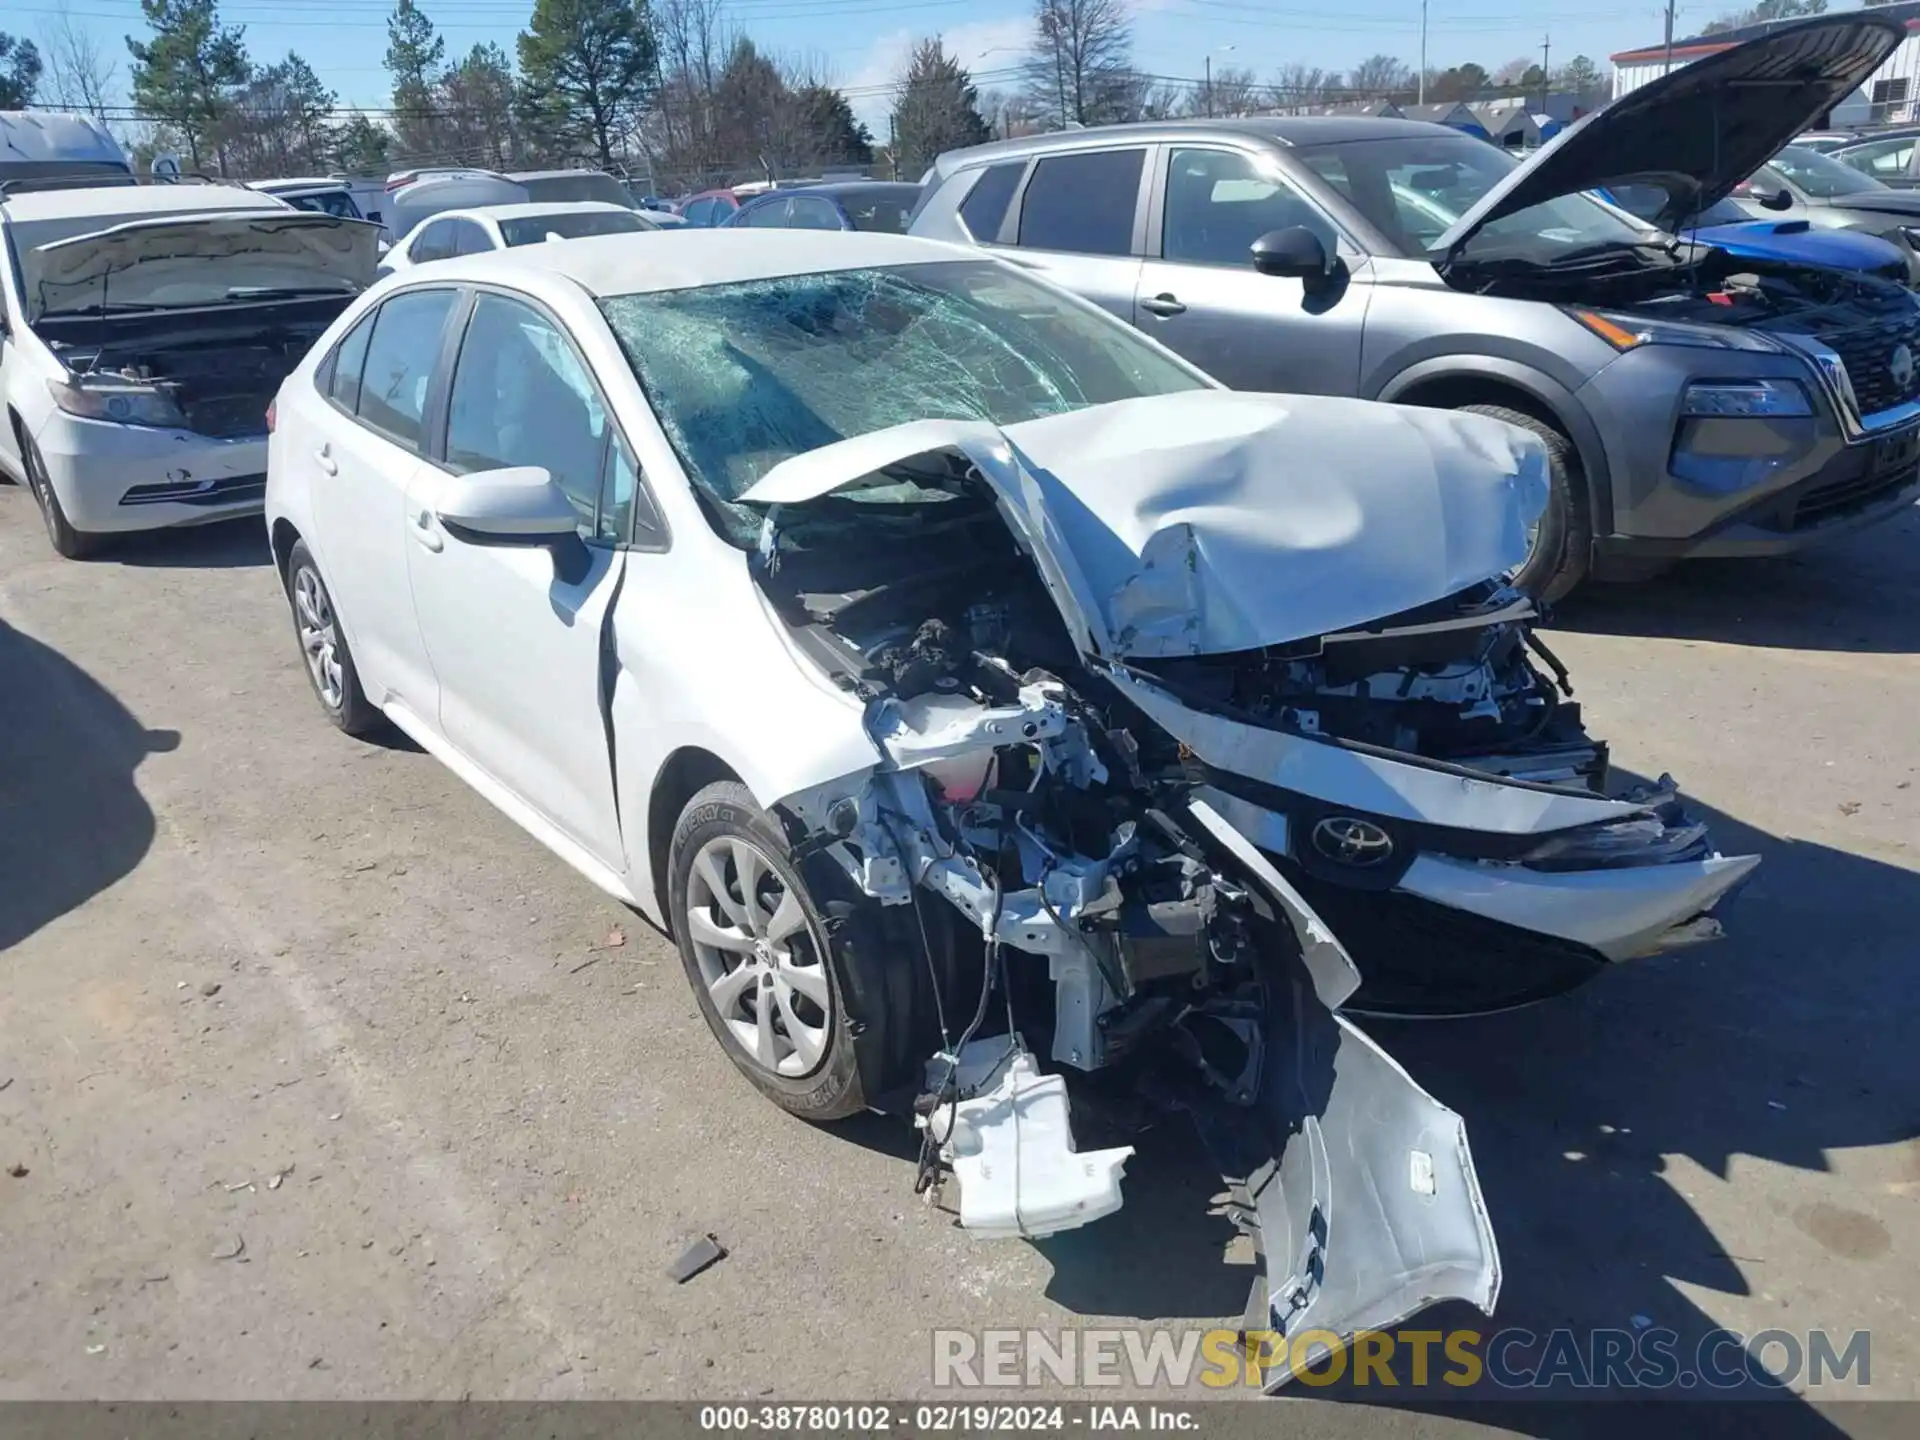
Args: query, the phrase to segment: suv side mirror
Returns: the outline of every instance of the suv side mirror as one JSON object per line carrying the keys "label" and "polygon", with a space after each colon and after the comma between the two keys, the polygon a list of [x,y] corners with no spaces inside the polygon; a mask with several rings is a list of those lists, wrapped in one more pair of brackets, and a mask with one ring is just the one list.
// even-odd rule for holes
{"label": "suv side mirror", "polygon": [[1772,211],[1782,211],[1790,209],[1794,203],[1792,193],[1785,189],[1771,191],[1756,189],[1749,193],[1748,198],[1763,208]]}
{"label": "suv side mirror", "polygon": [[1319,236],[1305,227],[1295,226],[1262,234],[1250,247],[1254,268],[1262,275],[1302,279],[1312,285],[1328,276],[1331,269],[1328,253]]}

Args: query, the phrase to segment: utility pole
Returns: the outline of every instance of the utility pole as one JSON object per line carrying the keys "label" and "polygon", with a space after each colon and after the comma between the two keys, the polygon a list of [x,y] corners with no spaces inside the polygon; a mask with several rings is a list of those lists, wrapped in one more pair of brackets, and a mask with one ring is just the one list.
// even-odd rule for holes
{"label": "utility pole", "polygon": [[1421,0],[1420,15],[1419,50],[1419,68],[1417,80],[1417,104],[1425,105],[1426,101],[1427,51],[1428,29],[1428,0]]}
{"label": "utility pole", "polygon": [[1211,52],[1205,56],[1204,110],[1207,118],[1212,118],[1213,112],[1211,74]]}
{"label": "utility pole", "polygon": [[1542,78],[1541,109],[1544,114],[1548,109],[1551,90],[1550,55],[1551,44],[1550,34],[1543,36],[1542,55]]}
{"label": "utility pole", "polygon": [[1675,0],[1668,0],[1665,16],[1665,52],[1663,66],[1663,76],[1671,71],[1675,14]]}

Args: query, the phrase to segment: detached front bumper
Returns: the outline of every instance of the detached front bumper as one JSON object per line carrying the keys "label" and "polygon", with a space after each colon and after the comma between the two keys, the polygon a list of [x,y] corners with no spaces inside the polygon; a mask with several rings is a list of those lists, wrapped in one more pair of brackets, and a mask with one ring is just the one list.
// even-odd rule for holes
{"label": "detached front bumper", "polygon": [[267,435],[219,439],[187,431],[120,425],[55,413],[34,437],[53,489],[72,526],[89,533],[127,532],[203,524],[262,513],[266,480]]}

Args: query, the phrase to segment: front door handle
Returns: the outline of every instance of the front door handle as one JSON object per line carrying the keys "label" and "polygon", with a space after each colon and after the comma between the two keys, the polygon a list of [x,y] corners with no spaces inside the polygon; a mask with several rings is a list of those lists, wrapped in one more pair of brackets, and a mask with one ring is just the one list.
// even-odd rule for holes
{"label": "front door handle", "polygon": [[435,525],[431,510],[423,508],[414,515],[411,528],[414,538],[423,548],[433,553],[438,553],[444,548],[444,539]]}
{"label": "front door handle", "polygon": [[313,452],[314,460],[322,472],[330,476],[337,475],[338,469],[337,463],[330,457],[330,444],[324,444]]}
{"label": "front door handle", "polygon": [[1156,296],[1141,300],[1139,304],[1141,308],[1154,315],[1165,318],[1184,313],[1187,307],[1170,293],[1163,293]]}

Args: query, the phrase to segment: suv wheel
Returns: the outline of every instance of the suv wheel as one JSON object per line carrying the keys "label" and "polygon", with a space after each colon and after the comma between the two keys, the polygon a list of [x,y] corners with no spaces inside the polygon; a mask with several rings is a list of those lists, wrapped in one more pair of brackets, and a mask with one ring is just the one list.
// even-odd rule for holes
{"label": "suv wheel", "polygon": [[669,850],[669,911],[677,945],[703,1017],[733,1063],[755,1087],[785,1111],[811,1121],[839,1120],[867,1108],[843,995],[842,960],[777,821],[760,808],[743,784],[719,781],[696,793],[680,817]]}
{"label": "suv wheel", "polygon": [[1586,576],[1591,560],[1592,536],[1585,481],[1577,455],[1567,437],[1551,425],[1531,415],[1502,406],[1478,404],[1461,407],[1464,411],[1497,419],[1537,435],[1547,448],[1550,486],[1546,507],[1532,536],[1529,554],[1513,579],[1516,587],[1540,600],[1555,601],[1572,592]]}

